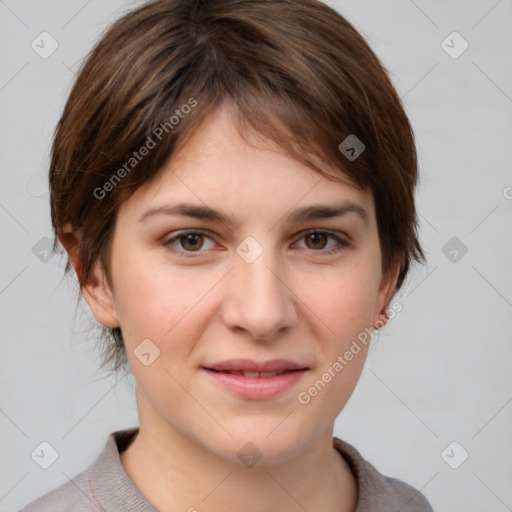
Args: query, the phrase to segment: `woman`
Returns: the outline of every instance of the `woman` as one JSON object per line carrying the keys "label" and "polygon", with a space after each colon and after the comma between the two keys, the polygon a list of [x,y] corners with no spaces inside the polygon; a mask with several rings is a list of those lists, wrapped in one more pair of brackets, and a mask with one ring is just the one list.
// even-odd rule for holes
{"label": "woman", "polygon": [[397,310],[391,299],[402,285],[412,262],[425,260],[417,235],[414,195],[417,167],[413,133],[398,97],[380,62],[356,30],[334,10],[317,1],[219,0],[155,0],[127,14],[110,28],[83,64],[55,134],[50,173],[52,223],[57,237],[69,255],[67,270],[75,269],[84,298],[105,333],[104,360],[118,370],[128,364],[136,380],[140,427],[111,433],[104,450],[89,469],[25,508],[25,512],[65,510],[196,511],[286,511],[426,512],[432,510],[425,497],[405,483],[382,475],[351,446],[333,436],[334,421],[347,402],[361,374],[374,328],[381,328]]}

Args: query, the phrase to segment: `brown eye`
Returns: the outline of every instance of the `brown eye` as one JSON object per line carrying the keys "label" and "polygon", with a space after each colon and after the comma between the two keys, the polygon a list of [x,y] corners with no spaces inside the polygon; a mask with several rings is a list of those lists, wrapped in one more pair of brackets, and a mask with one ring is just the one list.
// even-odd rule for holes
{"label": "brown eye", "polygon": [[183,249],[187,251],[195,251],[200,250],[204,243],[204,238],[202,234],[187,234],[179,238],[180,244]]}
{"label": "brown eye", "polygon": [[318,232],[319,233],[313,233],[306,235],[305,239],[306,241],[306,246],[310,249],[323,249],[326,247],[328,240],[327,234]]}
{"label": "brown eye", "polygon": [[350,241],[334,232],[323,230],[311,230],[303,235],[302,236],[297,243],[298,248],[309,250],[318,253],[318,255],[332,255],[353,247]]}
{"label": "brown eye", "polygon": [[208,249],[215,249],[215,243],[212,238],[208,233],[199,231],[182,231],[180,232],[175,232],[173,236],[167,239],[162,242],[163,246],[175,255],[184,257],[201,256],[202,253],[208,252]]}

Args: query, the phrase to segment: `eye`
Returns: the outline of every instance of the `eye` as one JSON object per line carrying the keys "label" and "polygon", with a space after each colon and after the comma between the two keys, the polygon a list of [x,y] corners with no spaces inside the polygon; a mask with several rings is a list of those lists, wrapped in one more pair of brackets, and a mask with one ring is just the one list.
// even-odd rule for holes
{"label": "eye", "polygon": [[322,230],[311,230],[304,234],[300,240],[305,242],[304,246],[299,248],[305,248],[310,250],[329,254],[341,251],[349,247],[351,244],[345,239],[333,232]]}
{"label": "eye", "polygon": [[[212,239],[207,233],[200,231],[182,231],[174,234],[162,242],[164,246],[174,253],[185,256],[192,256],[196,253],[201,253],[216,246]],[[302,234],[302,236],[295,245],[302,249],[310,250],[322,254],[334,254],[350,247],[351,243],[334,232],[315,229]]]}
{"label": "eye", "polygon": [[169,238],[163,242],[165,246],[169,248],[172,252],[181,253],[187,253],[202,252],[201,249],[210,249],[214,247],[214,244],[211,238],[206,233],[193,231],[187,232],[180,232]]}

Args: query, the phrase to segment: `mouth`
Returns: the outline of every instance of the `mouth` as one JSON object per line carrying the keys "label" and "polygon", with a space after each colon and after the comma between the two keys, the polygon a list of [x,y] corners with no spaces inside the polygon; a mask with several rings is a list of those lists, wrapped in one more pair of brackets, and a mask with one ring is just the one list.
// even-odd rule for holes
{"label": "mouth", "polygon": [[300,370],[283,370],[262,372],[252,371],[228,370],[216,370],[209,368],[205,368],[205,369],[219,373],[227,374],[236,375],[242,376],[248,378],[269,378],[273,377],[287,373],[302,371]]}
{"label": "mouth", "polygon": [[266,362],[258,362],[244,359],[226,361],[219,363],[201,367],[221,388],[239,397],[252,400],[274,398],[295,386],[309,369],[307,366],[288,360],[274,360]]}
{"label": "mouth", "polygon": [[203,366],[203,368],[215,371],[233,373],[237,372],[258,374],[275,373],[282,373],[290,371],[308,369],[306,366],[295,361],[284,359],[276,359],[263,362],[260,362],[248,359],[232,359]]}

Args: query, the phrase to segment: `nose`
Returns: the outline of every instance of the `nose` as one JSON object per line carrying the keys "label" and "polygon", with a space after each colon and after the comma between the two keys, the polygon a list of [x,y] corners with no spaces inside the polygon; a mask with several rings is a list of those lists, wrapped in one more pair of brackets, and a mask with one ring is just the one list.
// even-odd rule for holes
{"label": "nose", "polygon": [[221,311],[221,316],[225,324],[230,330],[243,331],[253,338],[259,340],[274,340],[279,334],[291,328],[297,321],[296,298],[287,281],[287,273],[282,262],[278,262],[276,258],[271,258],[264,252],[255,262],[248,263],[239,257],[229,275]]}

